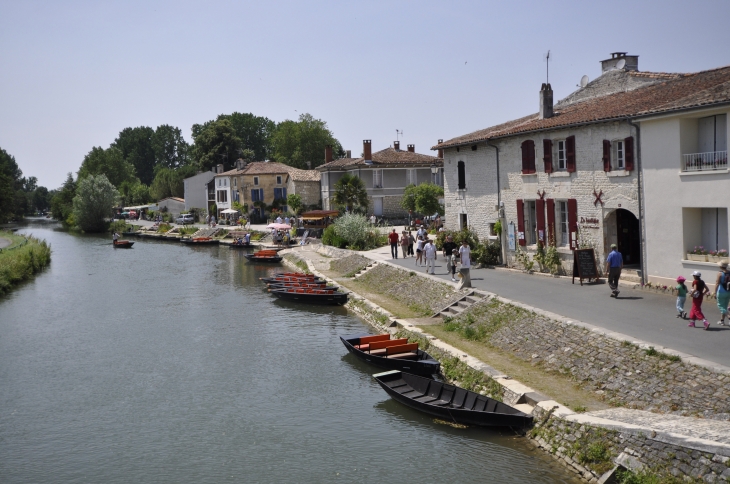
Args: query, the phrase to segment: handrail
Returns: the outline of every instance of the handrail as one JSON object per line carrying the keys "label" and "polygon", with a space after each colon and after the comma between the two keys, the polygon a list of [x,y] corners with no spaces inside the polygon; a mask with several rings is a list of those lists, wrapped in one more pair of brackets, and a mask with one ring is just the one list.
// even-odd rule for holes
{"label": "handrail", "polygon": [[728,163],[727,150],[723,151],[686,154],[683,155],[683,162],[682,171],[686,172],[703,171],[726,170],[728,167]]}

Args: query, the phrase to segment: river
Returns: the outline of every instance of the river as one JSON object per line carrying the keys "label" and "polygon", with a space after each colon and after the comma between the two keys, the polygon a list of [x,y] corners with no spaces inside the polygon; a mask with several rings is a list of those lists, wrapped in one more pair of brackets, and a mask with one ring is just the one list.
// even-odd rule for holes
{"label": "river", "polygon": [[69,234],[50,224],[25,226],[21,231],[47,240],[53,249],[51,267],[0,300],[0,481],[4,483],[147,483],[300,482],[304,483],[365,482],[441,483],[446,482],[538,483],[576,482],[570,472],[524,440],[509,433],[479,428],[458,429],[442,425],[391,400],[370,376],[378,371],[352,358],[340,342],[337,335],[365,332],[369,327],[344,308],[298,306],[273,299],[257,280],[275,269],[247,264],[241,253],[222,246],[194,248],[171,242],[137,240],[132,250],[113,249],[108,237]]}

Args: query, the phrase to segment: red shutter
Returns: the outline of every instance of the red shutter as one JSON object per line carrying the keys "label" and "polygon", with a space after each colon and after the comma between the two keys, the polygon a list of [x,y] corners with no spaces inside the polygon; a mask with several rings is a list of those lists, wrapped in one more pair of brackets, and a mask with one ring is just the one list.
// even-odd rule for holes
{"label": "red shutter", "polygon": [[[546,241],[545,226],[545,202],[541,199],[536,199],[536,212],[537,232],[538,230],[537,237],[538,241],[544,246]],[[542,233],[542,236],[539,235]]]}
{"label": "red shutter", "polygon": [[577,238],[577,199],[568,199],[568,217],[570,248],[573,249],[578,249]]}
{"label": "red shutter", "polygon": [[575,140],[575,136],[570,136],[566,138],[566,167],[568,172],[576,172],[576,159]]}
{"label": "red shutter", "polygon": [[[526,246],[526,240],[524,234],[524,205],[523,200],[519,199],[517,202],[517,217],[518,219],[517,224],[518,228],[518,232],[517,236],[519,245],[522,246]],[[519,234],[523,234],[521,238]]]}
{"label": "red shutter", "polygon": [[553,199],[546,199],[547,221],[547,243],[550,245],[556,245],[555,230],[555,203]]}
{"label": "red shutter", "polygon": [[544,157],[543,157],[545,173],[553,173],[552,156],[552,140],[548,139],[544,139],[543,142]]}
{"label": "red shutter", "polygon": [[536,173],[535,166],[535,155],[534,142],[531,140],[526,140],[521,144],[522,152],[522,174],[532,174]]}
{"label": "red shutter", "polygon": [[634,137],[629,137],[624,139],[624,148],[625,170],[630,171],[634,170]]}
{"label": "red shutter", "polygon": [[603,140],[603,166],[605,172],[611,172],[611,162],[610,158],[611,146],[611,142],[608,140]]}

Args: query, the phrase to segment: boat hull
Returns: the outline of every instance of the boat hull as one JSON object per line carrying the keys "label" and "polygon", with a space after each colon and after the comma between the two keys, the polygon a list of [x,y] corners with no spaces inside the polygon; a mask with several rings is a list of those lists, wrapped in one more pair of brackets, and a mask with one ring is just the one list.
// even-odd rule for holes
{"label": "boat hull", "polygon": [[219,243],[219,240],[215,239],[198,239],[182,238],[181,237],[180,242],[187,244],[196,245],[215,245]]}
{"label": "boat hull", "polygon": [[255,246],[251,244],[229,244],[229,248],[232,249],[245,249],[254,248]]}
{"label": "boat hull", "polygon": [[375,379],[388,394],[395,400],[405,405],[444,420],[466,425],[497,427],[526,427],[532,425],[532,417],[508,405],[485,396],[446,383],[399,371],[391,371],[374,375]]}
{"label": "boat hull", "polygon": [[269,292],[279,298],[285,300],[310,304],[329,305],[342,305],[346,303],[349,297],[344,293],[334,292],[327,294],[317,294],[292,292],[287,290],[272,290]]}
{"label": "boat hull", "polygon": [[132,248],[132,247],[134,243],[133,241],[125,240],[119,240],[113,243],[114,248]]}
{"label": "boat hull", "polygon": [[354,347],[360,342],[358,341],[361,336],[354,336],[342,337],[341,335],[340,339],[350,353],[354,355],[359,359],[369,364],[385,369],[402,371],[428,377],[439,374],[440,368],[440,363],[423,350],[417,350],[419,360],[412,360],[382,357],[365,352]]}
{"label": "boat hull", "polygon": [[253,262],[277,263],[284,259],[280,256],[258,256],[258,257],[254,254],[242,254],[248,261]]}

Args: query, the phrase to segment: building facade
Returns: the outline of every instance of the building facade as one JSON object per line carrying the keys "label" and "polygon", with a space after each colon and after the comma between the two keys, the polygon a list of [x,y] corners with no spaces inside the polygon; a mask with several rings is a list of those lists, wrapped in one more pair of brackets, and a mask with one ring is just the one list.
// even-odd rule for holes
{"label": "building facade", "polygon": [[202,172],[195,175],[184,180],[185,210],[190,210],[194,208],[202,210],[207,210],[209,205],[208,202],[208,184],[212,181],[215,176],[216,172],[211,170],[206,172]]}

